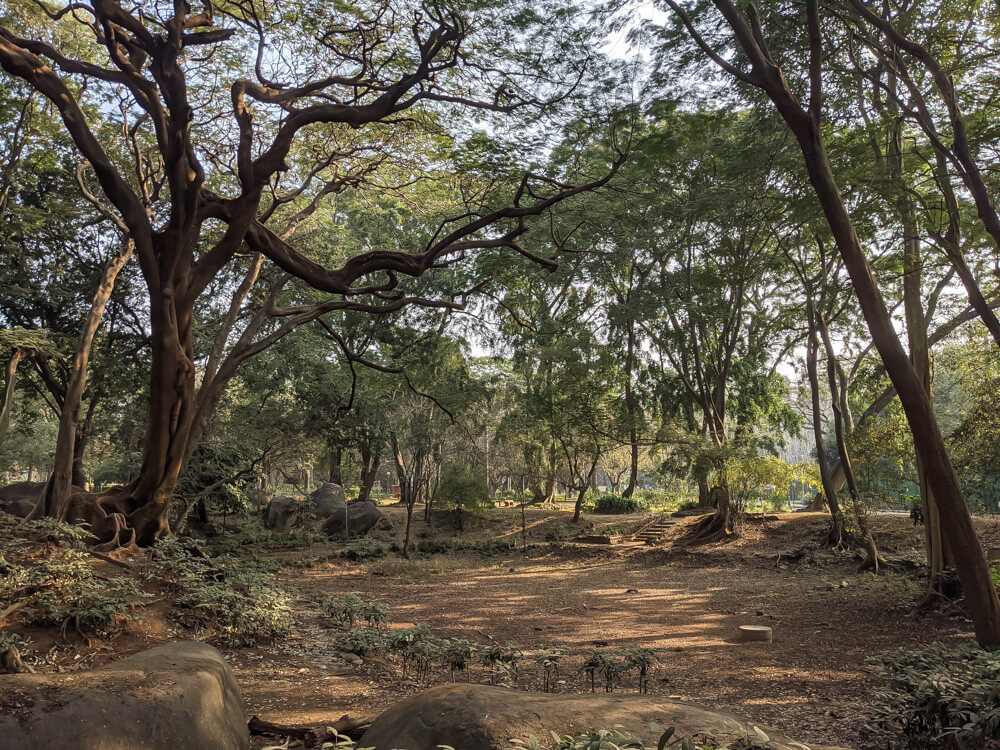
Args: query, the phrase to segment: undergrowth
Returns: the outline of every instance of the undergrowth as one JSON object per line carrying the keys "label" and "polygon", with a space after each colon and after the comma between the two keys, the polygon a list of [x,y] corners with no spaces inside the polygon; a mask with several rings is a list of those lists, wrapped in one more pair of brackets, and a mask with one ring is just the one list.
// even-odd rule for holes
{"label": "undergrowth", "polygon": [[84,528],[48,519],[31,521],[5,516],[0,518],[0,610],[16,606],[25,625],[58,625],[65,634],[69,626],[85,637],[114,635],[128,623],[139,618],[139,608],[148,595],[132,577],[104,575],[95,570],[90,557],[84,550],[91,536]]}
{"label": "undergrowth", "polygon": [[279,566],[275,561],[229,554],[210,557],[202,544],[189,539],[160,541],[152,550],[148,574],[163,582],[175,596],[170,615],[180,624],[206,632],[234,645],[250,645],[262,641],[270,641],[288,634],[292,630],[293,621],[290,599],[286,592],[275,585],[272,574]]}

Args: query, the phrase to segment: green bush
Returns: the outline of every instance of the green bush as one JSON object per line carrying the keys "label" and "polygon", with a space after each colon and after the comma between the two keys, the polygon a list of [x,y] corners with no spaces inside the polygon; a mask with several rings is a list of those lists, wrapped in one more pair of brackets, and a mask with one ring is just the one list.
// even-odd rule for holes
{"label": "green bush", "polygon": [[420,540],[416,546],[417,552],[423,554],[435,554],[451,552],[455,546],[450,539],[434,538]]}
{"label": "green bush", "polygon": [[277,567],[277,563],[226,556],[209,557],[199,543],[187,540],[164,540],[156,544],[152,551],[150,574],[158,578],[178,595],[173,603],[172,616],[183,625],[212,632],[227,642],[239,645],[250,645],[279,638],[290,633],[293,622],[290,597],[275,585],[271,574]]}
{"label": "green bush", "polygon": [[634,498],[625,498],[619,495],[608,493],[598,498],[594,505],[594,512],[602,514],[618,514],[635,513],[640,511],[641,507],[640,503]]}
{"label": "green bush", "polygon": [[353,561],[358,561],[373,558],[377,558],[385,556],[390,549],[386,546],[369,537],[363,537],[345,544],[345,545],[330,555],[331,559],[345,559]]}
{"label": "green bush", "polygon": [[350,630],[336,634],[333,639],[336,647],[342,651],[355,654],[359,656],[364,656],[385,650],[387,644],[380,630],[372,628],[351,628]]}
{"label": "green bush", "polygon": [[442,472],[441,479],[434,497],[435,501],[445,508],[463,508],[470,509],[486,505],[490,498],[489,490],[485,482],[472,471],[469,467],[452,465],[444,468]]}
{"label": "green bush", "polygon": [[935,643],[926,648],[913,651],[899,649],[873,658],[887,678],[887,685],[877,691],[877,699],[872,712],[871,727],[897,738],[888,740],[888,747],[986,747],[989,741],[1000,739],[1000,651],[985,650],[972,642],[958,646]]}

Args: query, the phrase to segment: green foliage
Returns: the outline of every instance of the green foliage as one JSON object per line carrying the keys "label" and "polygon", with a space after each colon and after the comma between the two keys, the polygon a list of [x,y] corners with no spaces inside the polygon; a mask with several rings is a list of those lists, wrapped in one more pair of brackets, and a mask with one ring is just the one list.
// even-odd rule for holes
{"label": "green foliage", "polygon": [[558,673],[562,659],[566,656],[567,652],[565,648],[559,647],[550,647],[543,644],[535,658],[535,664],[542,669],[544,678],[544,691],[548,693],[550,685],[551,677]]}
{"label": "green foliage", "polygon": [[416,546],[417,552],[423,554],[432,554],[447,553],[452,551],[455,545],[451,540],[443,538],[431,538],[420,540]]}
{"label": "green foliage", "polygon": [[626,498],[616,494],[605,494],[598,498],[594,505],[594,512],[602,514],[622,514],[635,513],[641,511],[641,503],[635,498]]}
{"label": "green foliage", "polygon": [[360,597],[352,593],[346,593],[336,597],[322,602],[322,608],[325,614],[333,619],[335,623],[347,627],[353,627],[364,603]]}
{"label": "green foliage", "polygon": [[872,727],[885,733],[890,747],[982,747],[1000,738],[1000,651],[986,650],[971,642],[957,646],[935,643],[926,648],[913,651],[901,649],[883,654],[871,660],[880,666],[888,683],[879,689],[871,718]]}
{"label": "green foliage", "polygon": [[340,558],[354,561],[358,561],[373,558],[379,558],[385,556],[389,550],[387,546],[368,536],[367,536],[348,542],[331,554],[331,558]]}
{"label": "green foliage", "polygon": [[209,558],[202,545],[191,540],[163,540],[154,546],[151,558],[150,574],[160,579],[177,595],[173,603],[172,614],[177,621],[186,626],[213,633],[225,641],[239,645],[250,645],[283,637],[291,631],[293,622],[290,596],[275,584],[271,574],[277,566],[256,560],[227,556]]}
{"label": "green foliage", "polygon": [[[143,591],[135,580],[126,576],[103,576],[94,570],[93,559],[83,551],[84,541],[91,537],[83,528],[48,519],[31,522],[4,516],[0,523],[0,609],[26,599],[27,603],[22,612],[25,623],[33,625],[58,625],[64,630],[71,625],[82,635],[110,636],[139,617],[139,606],[149,595]],[[40,543],[47,545],[41,551],[32,546]]]}
{"label": "green foliage", "polygon": [[[559,735],[554,732],[550,733],[554,744],[541,744],[534,736],[525,740],[511,740],[511,745],[507,750],[653,750],[654,745],[648,745],[638,736],[627,731],[620,726],[610,730],[592,729],[585,733],[573,735]],[[699,750],[699,746],[690,738],[675,738],[675,727],[669,727],[661,733],[655,746],[656,750],[662,750],[667,746],[678,750]],[[661,728],[654,725],[650,729],[655,732],[659,732]]]}
{"label": "green foliage", "polygon": [[355,654],[359,656],[366,656],[386,649],[386,642],[380,630],[373,628],[352,628],[334,635],[333,642],[342,651]]}
{"label": "green foliage", "polygon": [[486,483],[467,466],[453,465],[445,467],[442,471],[440,483],[435,494],[435,500],[445,507],[470,509],[486,505],[489,500],[489,491]]}
{"label": "green foliage", "polygon": [[477,647],[469,641],[461,638],[443,640],[440,645],[440,654],[444,664],[450,668],[452,675],[456,672],[467,670],[477,651]]}

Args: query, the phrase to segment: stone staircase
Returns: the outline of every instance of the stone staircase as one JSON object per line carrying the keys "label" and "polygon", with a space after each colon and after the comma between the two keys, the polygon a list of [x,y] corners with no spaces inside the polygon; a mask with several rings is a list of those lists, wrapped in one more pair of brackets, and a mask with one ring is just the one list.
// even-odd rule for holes
{"label": "stone staircase", "polygon": [[677,523],[674,519],[657,519],[644,526],[632,535],[632,540],[650,545],[658,543],[670,528]]}

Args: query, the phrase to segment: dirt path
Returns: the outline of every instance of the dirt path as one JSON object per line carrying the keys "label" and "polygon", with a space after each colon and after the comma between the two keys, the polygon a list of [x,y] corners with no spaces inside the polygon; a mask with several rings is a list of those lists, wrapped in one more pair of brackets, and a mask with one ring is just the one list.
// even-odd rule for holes
{"label": "dirt path", "polygon": [[[853,559],[827,556],[812,563],[775,564],[772,553],[762,554],[749,533],[744,544],[694,553],[647,549],[621,551],[512,553],[487,559],[474,555],[435,556],[424,562],[327,563],[282,574],[285,584],[302,595],[302,606],[319,593],[354,593],[391,604],[393,628],[425,622],[439,635],[479,641],[513,641],[527,651],[543,644],[564,646],[577,658],[597,645],[611,649],[640,646],[664,649],[649,692],[680,697],[706,705],[740,712],[800,740],[862,747],[859,728],[874,680],[864,659],[883,651],[969,635],[965,618],[938,613],[915,619],[908,612],[920,584],[901,575],[855,575]],[[283,650],[230,652],[247,704],[264,718],[282,723],[318,724],[344,714],[373,713],[426,686],[402,681],[384,660],[368,660],[359,673],[336,675],[323,666],[323,630],[314,624],[312,632]],[[775,628],[771,645],[736,644],[731,638],[739,624],[766,624]],[[583,692],[590,688],[572,657],[559,678],[558,691]],[[527,689],[541,689],[535,670],[527,667],[518,686]],[[479,668],[471,678],[486,681],[489,677]],[[432,683],[450,680],[446,673],[433,675]]]}

